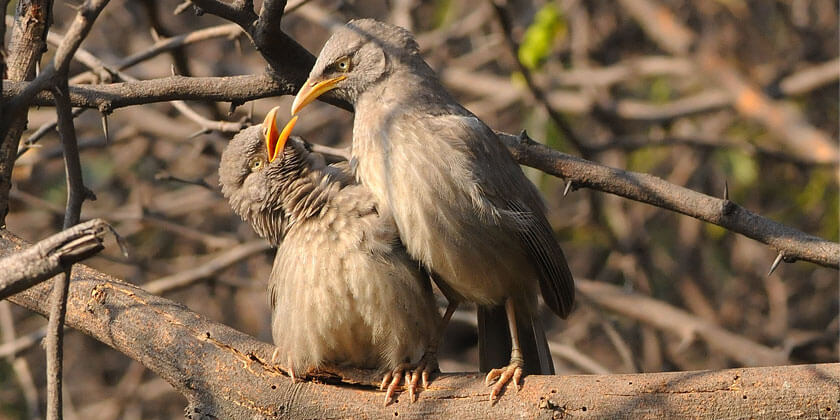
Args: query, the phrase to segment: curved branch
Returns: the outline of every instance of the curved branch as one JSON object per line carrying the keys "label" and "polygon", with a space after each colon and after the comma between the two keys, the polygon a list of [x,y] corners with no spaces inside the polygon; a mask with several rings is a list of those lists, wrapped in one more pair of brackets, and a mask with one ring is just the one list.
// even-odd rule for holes
{"label": "curved branch", "polygon": [[[274,347],[223,325],[212,322],[180,305],[81,265],[75,265],[68,301],[67,323],[143,364],[174,386],[190,402],[187,417],[244,418],[384,418],[457,417],[466,419],[495,417],[556,418],[571,415],[598,418],[678,417],[717,418],[724,416],[747,417],[756,413],[777,418],[794,412],[809,418],[832,415],[840,409],[836,391],[840,385],[840,364],[831,364],[735,369],[716,371],[615,375],[527,376],[520,392],[507,392],[494,406],[488,403],[488,389],[483,383],[483,373],[442,374],[421,394],[418,402],[411,404],[405,398],[387,407],[382,407],[377,375],[368,371],[327,369],[310,378],[321,383],[306,382],[293,384],[280,368],[268,362]],[[12,297],[13,302],[40,313],[46,313],[50,284],[45,283]],[[27,244],[7,231],[0,231],[0,256],[16,251]]]}

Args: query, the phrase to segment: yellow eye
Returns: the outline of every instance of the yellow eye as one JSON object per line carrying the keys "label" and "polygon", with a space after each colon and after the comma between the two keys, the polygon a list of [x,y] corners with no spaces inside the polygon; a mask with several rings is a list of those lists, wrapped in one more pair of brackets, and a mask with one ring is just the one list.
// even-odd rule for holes
{"label": "yellow eye", "polygon": [[260,158],[253,158],[250,162],[249,164],[251,171],[255,171],[260,169],[261,168],[263,164],[263,160]]}
{"label": "yellow eye", "polygon": [[338,71],[343,72],[348,72],[350,69],[351,65],[351,61],[350,57],[343,57],[336,62],[335,67]]}

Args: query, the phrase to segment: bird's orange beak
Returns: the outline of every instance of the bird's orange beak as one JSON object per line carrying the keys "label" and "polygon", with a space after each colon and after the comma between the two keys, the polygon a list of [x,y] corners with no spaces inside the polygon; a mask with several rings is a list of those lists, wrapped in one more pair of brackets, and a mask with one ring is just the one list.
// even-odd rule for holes
{"label": "bird's orange beak", "polygon": [[347,75],[342,75],[340,76],[318,82],[307,80],[294,99],[291,109],[291,113],[294,117],[304,107],[326,92],[335,88],[338,82],[346,79]]}
{"label": "bird's orange beak", "polygon": [[277,123],[277,114],[279,106],[272,109],[266,116],[262,125],[264,134],[269,162],[274,161],[279,153],[283,150],[288,139],[297,121],[298,117],[294,116],[281,131],[278,130]]}

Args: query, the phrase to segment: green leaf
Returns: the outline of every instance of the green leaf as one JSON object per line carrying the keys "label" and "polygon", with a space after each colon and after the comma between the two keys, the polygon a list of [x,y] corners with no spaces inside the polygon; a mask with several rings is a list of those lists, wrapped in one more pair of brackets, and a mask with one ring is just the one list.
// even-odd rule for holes
{"label": "green leaf", "polygon": [[536,14],[533,23],[527,28],[518,51],[518,58],[527,69],[534,70],[538,69],[546,59],[550,53],[556,39],[564,37],[567,30],[567,23],[560,9],[552,2],[543,6]]}

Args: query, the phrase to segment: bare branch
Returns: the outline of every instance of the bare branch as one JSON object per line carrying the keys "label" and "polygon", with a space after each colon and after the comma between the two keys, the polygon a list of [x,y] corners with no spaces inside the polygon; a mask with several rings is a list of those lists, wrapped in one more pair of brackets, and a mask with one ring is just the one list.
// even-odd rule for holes
{"label": "bare branch", "polygon": [[840,268],[840,245],[805,233],[754,213],[730,201],[708,196],[668,182],[655,176],[608,167],[556,151],[535,142],[526,136],[515,136],[504,133],[498,133],[519,163],[571,181],[575,187],[585,187],[614,194],[687,215],[725,228],[766,244],[783,253],[787,262],[802,260],[836,269]]}
{"label": "bare branch", "polygon": [[103,241],[105,236],[110,230],[109,224],[100,219],[94,219],[58,233],[43,240],[32,246],[13,255],[0,260],[0,300],[40,283],[62,272],[73,263],[81,261],[97,253],[103,249]]}
{"label": "bare branch", "polygon": [[835,59],[803,69],[785,78],[779,83],[779,87],[782,93],[786,95],[800,95],[840,79],[840,57]]}
{"label": "bare branch", "polygon": [[[36,337],[31,337],[32,333],[15,339],[15,327],[11,309],[11,304],[7,301],[0,301],[0,331],[3,343],[0,347],[0,356],[5,357],[12,367],[16,378],[21,387],[24,398],[26,403],[28,419],[34,420],[38,420],[42,418],[40,413],[38,393],[29,365],[25,358],[16,357],[17,349],[24,349],[35,345],[45,336],[46,328],[39,329],[40,334]],[[20,341],[31,338],[35,339],[25,343],[28,346],[14,346]],[[6,351],[7,346],[13,346],[13,352]]]}
{"label": "bare branch", "polygon": [[507,0],[494,0],[493,4],[497,19],[502,28],[508,48],[531,93],[537,101],[541,104],[548,114],[551,119],[561,131],[566,139],[573,145],[584,158],[590,158],[590,154],[586,146],[576,134],[564,116],[557,111],[551,104],[543,91],[538,87],[534,81],[530,71],[519,59],[518,52],[519,47],[512,34],[512,26],[511,19],[506,8],[507,4]]}
{"label": "bare branch", "polygon": [[58,276],[54,282],[52,292],[49,297],[50,305],[47,335],[45,339],[45,345],[47,357],[46,367],[47,387],[47,401],[46,420],[58,420],[63,418],[63,395],[62,391],[63,379],[63,332],[66,315],[66,309],[71,270],[69,265],[62,274]]}
{"label": "bare branch", "polygon": [[[241,103],[265,97],[292,94],[296,92],[295,86],[275,77],[270,72],[257,75],[218,77],[190,77],[176,76],[133,82],[116,83],[100,85],[70,86],[70,101],[74,107],[95,108],[106,112],[128,106],[177,100],[200,100]],[[3,97],[8,99],[18,94],[28,86],[28,82],[7,82],[4,88]],[[51,106],[54,101],[50,92],[42,92],[34,98],[32,105]]]}
{"label": "bare branch", "polygon": [[187,287],[203,279],[207,278],[244,259],[255,254],[269,250],[271,247],[267,241],[261,240],[256,240],[250,242],[244,243],[225,251],[213,255],[208,261],[192,269],[183,271],[169,276],[163,277],[143,285],[144,289],[151,293],[161,295],[179,289]]}
{"label": "bare branch", "polygon": [[619,314],[633,318],[660,329],[675,333],[685,342],[692,342],[695,336],[704,340],[715,351],[721,352],[744,366],[758,366],[781,365],[790,363],[785,352],[773,349],[728,331],[708,321],[701,319],[675,307],[640,294],[628,293],[615,286],[577,278],[576,288],[585,296],[597,304]]}

